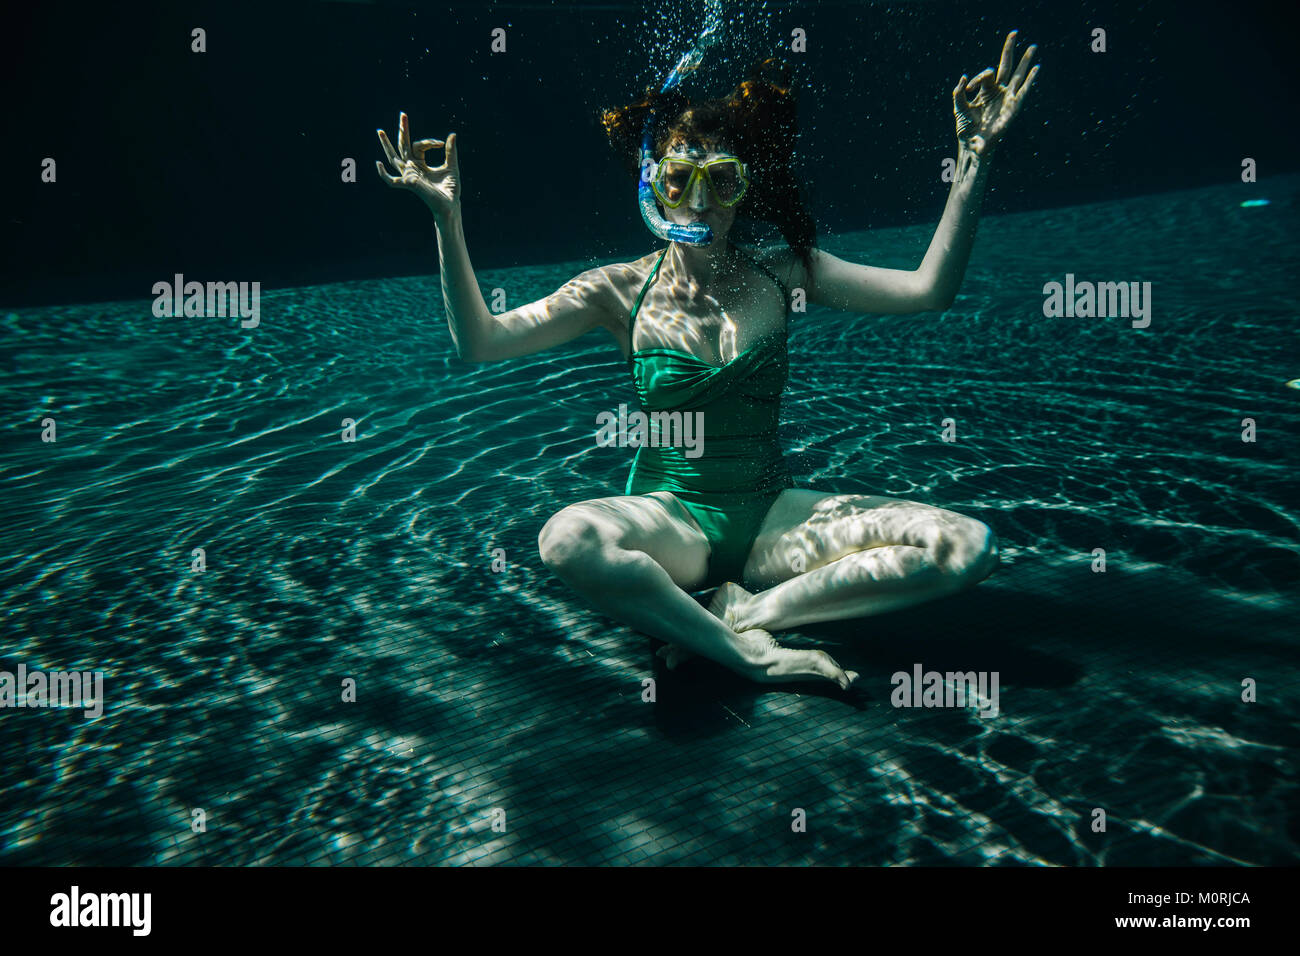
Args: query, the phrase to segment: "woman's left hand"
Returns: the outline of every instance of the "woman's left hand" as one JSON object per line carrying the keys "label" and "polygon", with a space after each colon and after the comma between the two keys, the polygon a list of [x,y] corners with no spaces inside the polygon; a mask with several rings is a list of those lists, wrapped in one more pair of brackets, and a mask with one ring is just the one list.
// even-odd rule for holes
{"label": "woman's left hand", "polygon": [[979,155],[986,155],[999,140],[1018,112],[1039,68],[1028,69],[1037,46],[1030,45],[1012,74],[1011,66],[1017,31],[1011,31],[1005,40],[998,71],[988,68],[968,82],[964,74],[952,94],[959,142]]}

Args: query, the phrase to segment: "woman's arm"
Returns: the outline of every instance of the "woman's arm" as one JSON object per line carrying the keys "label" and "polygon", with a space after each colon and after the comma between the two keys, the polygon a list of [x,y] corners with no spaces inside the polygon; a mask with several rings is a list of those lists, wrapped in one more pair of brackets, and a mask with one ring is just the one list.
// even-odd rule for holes
{"label": "woman's arm", "polygon": [[983,195],[987,184],[992,145],[987,146],[982,154],[959,141],[958,153],[954,178],[943,214],[922,263],[916,271],[919,294],[924,303],[920,309],[945,310],[951,306],[963,279],[975,238]]}
{"label": "woman's arm", "polygon": [[995,146],[1018,111],[1039,67],[1028,68],[1036,47],[1030,46],[1013,73],[1011,69],[1016,31],[1006,38],[998,71],[987,69],[968,83],[964,74],[953,91],[954,113],[957,123],[958,151],[955,174],[944,212],[921,265],[914,271],[879,268],[851,263],[814,248],[808,302],[858,313],[906,314],[950,308],[959,288],[973,247],[982,197],[987,184],[988,164]]}
{"label": "woman's arm", "polygon": [[453,214],[440,218],[436,216],[441,285],[450,331],[460,359],[471,362],[497,361],[535,353],[574,339],[595,328],[609,326],[608,318],[614,311],[612,289],[603,268],[595,268],[576,276],[550,296],[500,314],[491,314],[484,300],[470,261],[460,213],[458,208]]}

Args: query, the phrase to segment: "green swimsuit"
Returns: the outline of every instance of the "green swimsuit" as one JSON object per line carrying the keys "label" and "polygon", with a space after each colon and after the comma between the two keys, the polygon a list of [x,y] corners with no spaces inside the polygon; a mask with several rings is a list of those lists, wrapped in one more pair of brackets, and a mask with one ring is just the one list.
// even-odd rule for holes
{"label": "green swimsuit", "polygon": [[[634,346],[636,312],[663,264],[665,249],[643,287],[631,314],[629,336],[632,378],[644,412],[681,411],[683,415],[703,412],[703,455],[686,457],[687,448],[642,445],[634,460],[624,494],[640,495],[659,490],[670,491],[695,518],[711,547],[707,578],[700,589],[740,580],[742,571],[765,514],[783,489],[793,487],[777,437],[781,394],[789,376],[785,328],[763,337],[726,365],[715,366],[685,351],[656,347],[637,350]],[[770,270],[754,260],[780,287],[789,310],[789,296],[786,288]]]}

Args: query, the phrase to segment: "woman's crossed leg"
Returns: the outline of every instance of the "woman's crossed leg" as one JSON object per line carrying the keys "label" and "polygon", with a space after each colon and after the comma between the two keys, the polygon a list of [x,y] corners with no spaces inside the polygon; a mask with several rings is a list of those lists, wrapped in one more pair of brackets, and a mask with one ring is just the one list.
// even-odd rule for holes
{"label": "woman's crossed leg", "polygon": [[781,631],[814,622],[872,615],[918,604],[965,589],[989,576],[998,565],[997,537],[986,525],[970,517],[922,503],[873,495],[828,494],[807,489],[786,489],[769,510],[745,565],[742,579],[756,594],[732,584],[724,585],[713,606],[732,627]]}
{"label": "woman's crossed leg", "polygon": [[551,517],[539,533],[539,551],[543,562],[598,609],[632,627],[682,649],[709,658],[750,679],[771,683],[796,680],[829,680],[846,689],[857,674],[845,671],[824,651],[791,649],[779,646],[765,629],[754,627],[736,629],[700,605],[685,591],[705,580],[710,546],[693,518],[670,492],[654,492],[644,495],[594,499],[567,506]]}

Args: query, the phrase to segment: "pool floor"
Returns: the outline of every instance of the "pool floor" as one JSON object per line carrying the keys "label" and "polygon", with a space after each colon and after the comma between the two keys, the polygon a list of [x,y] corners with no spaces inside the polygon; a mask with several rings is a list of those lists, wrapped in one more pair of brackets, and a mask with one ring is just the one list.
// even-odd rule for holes
{"label": "pool floor", "polygon": [[[985,219],[959,300],[944,314],[864,318],[815,310],[793,318],[782,438],[799,486],[921,500],[983,520],[999,534],[1003,566],[977,588],[913,609],[799,629],[782,641],[826,650],[862,677],[853,696],[811,685],[752,685],[703,660],[666,672],[651,640],[591,610],[540,563],[536,541],[543,522],[567,503],[621,493],[632,452],[595,445],[596,415],[635,399],[614,345],[594,336],[515,362],[467,366],[451,352],[435,275],[264,292],[258,329],[224,319],[154,317],[147,300],[8,311],[2,394],[10,411],[1,477],[3,669],[103,671],[105,712],[29,707],[0,710],[0,863],[8,865],[666,864],[1227,865],[1296,863],[1300,569],[1294,476],[1297,462],[1295,236],[1296,176],[1257,186],[1272,204],[1242,209],[1240,185]],[[1152,281],[1152,325],[1139,330],[1122,318],[1044,318],[1042,285],[1067,273],[1099,281]],[[924,670],[998,673],[1000,709],[893,707],[892,674]],[[896,266],[921,259],[929,226],[840,236],[826,247],[844,258]],[[546,295],[592,262],[480,273],[515,305]],[[945,417],[957,422],[958,442],[938,438]],[[46,417],[57,423],[58,442],[39,440]],[[1243,418],[1257,423],[1257,441],[1242,442]]]}

